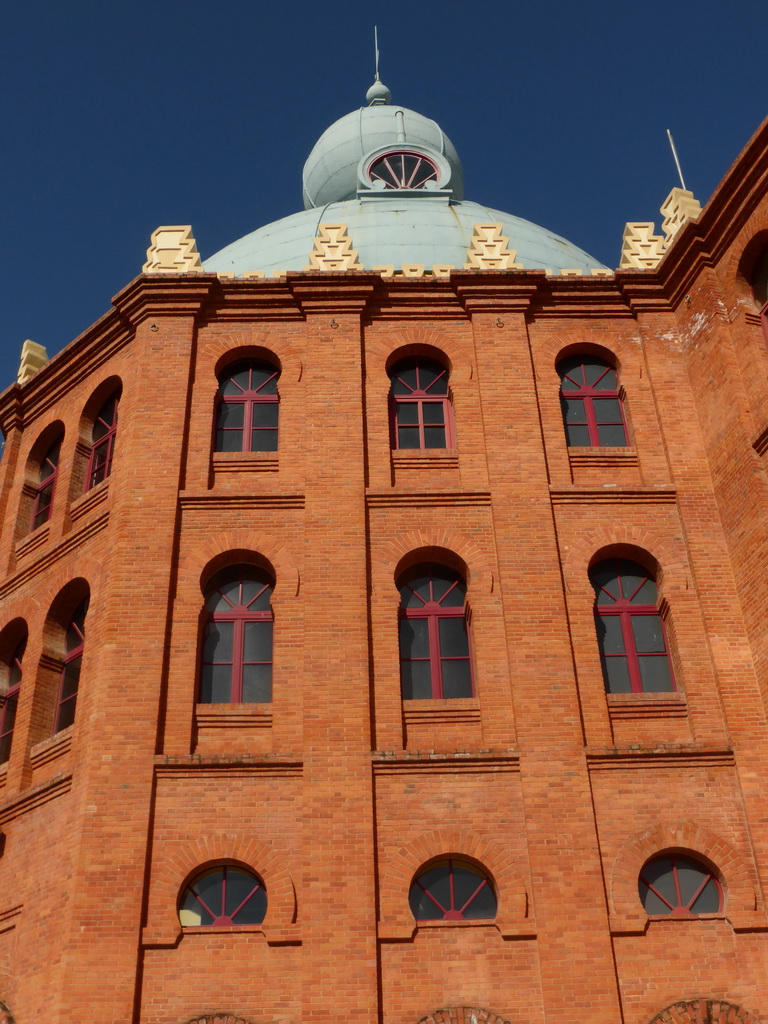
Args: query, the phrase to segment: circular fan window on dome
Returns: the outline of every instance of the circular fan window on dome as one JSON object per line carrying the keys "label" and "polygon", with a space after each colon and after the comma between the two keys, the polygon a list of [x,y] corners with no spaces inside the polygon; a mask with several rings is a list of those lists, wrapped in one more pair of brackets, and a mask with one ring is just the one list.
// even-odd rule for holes
{"label": "circular fan window on dome", "polygon": [[382,182],[386,189],[424,189],[429,181],[437,182],[439,178],[438,167],[425,156],[412,152],[390,152],[377,158],[370,166],[368,176],[372,184]]}

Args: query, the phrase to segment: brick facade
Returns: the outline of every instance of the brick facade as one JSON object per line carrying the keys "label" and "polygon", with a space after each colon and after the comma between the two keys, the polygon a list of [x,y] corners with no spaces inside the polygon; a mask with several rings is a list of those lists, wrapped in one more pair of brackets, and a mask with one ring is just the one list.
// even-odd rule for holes
{"label": "brick facade", "polygon": [[[0,422],[8,439],[0,469],[0,659],[7,666],[24,634],[23,674],[10,758],[0,769],[0,1017],[8,1021],[92,1024],[578,1024],[748,1024],[768,1017],[768,829],[764,794],[768,765],[768,348],[749,285],[750,268],[768,241],[768,126],[761,127],[697,221],[683,227],[656,270],[618,270],[613,277],[552,277],[535,270],[455,270],[447,277],[385,278],[368,271],[294,273],[282,279],[225,279],[206,273],[140,275],[114,299],[114,309],[27,381],[0,396]],[[272,704],[202,704],[198,692],[204,589],[214,572],[239,562],[257,565],[274,577],[274,672]],[[402,700],[398,648],[398,577],[419,562],[443,563],[466,579],[476,696],[453,700]],[[674,693],[605,693],[595,630],[589,566],[614,555],[638,561],[655,577],[677,682]],[[631,439],[628,448],[567,448],[559,402],[558,360],[571,352],[598,355],[617,366]],[[280,368],[280,436],[278,452],[213,452],[217,376],[236,360],[266,358]],[[456,448],[391,451],[387,368],[413,355],[436,358],[449,368]],[[407,902],[410,883],[423,866],[451,855],[484,869],[499,899],[494,921],[415,921]],[[188,929],[178,919],[179,895],[203,868],[237,864],[261,877],[270,900],[263,924]],[[647,860],[667,851],[688,853],[714,872],[725,892],[723,911],[696,917],[649,917],[638,897],[638,874]],[[67,626],[85,597],[89,606],[75,722],[53,734]],[[121,395],[114,462],[108,479],[85,490],[93,417],[116,388]],[[62,445],[51,518],[30,532],[39,462],[59,435]]]}

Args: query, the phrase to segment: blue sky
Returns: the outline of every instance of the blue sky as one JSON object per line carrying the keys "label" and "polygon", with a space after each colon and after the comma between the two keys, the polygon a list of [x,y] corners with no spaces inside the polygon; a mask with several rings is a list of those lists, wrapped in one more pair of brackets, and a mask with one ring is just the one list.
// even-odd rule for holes
{"label": "blue sky", "polygon": [[160,224],[191,223],[203,258],[256,227],[301,208],[301,166],[315,140],[332,121],[360,105],[373,76],[373,24],[379,24],[382,76],[397,101],[437,120],[455,144],[464,163],[467,197],[552,228],[612,267],[617,265],[625,220],[659,220],[658,208],[677,178],[664,130],[673,130],[688,188],[704,203],[767,112],[765,60],[768,8],[759,0],[645,2],[458,0],[421,4],[399,0],[366,5],[344,3],[184,0],[18,0],[6,3],[1,17],[0,83],[4,105],[0,159],[5,233],[0,335],[0,388],[14,380],[22,341],[29,336],[54,354],[109,309],[111,297],[140,272],[151,231]]}

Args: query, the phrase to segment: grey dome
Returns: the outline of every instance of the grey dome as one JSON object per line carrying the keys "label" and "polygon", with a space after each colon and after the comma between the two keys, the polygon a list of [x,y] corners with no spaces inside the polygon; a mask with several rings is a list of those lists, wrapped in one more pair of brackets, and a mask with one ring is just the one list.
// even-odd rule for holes
{"label": "grey dome", "polygon": [[297,271],[307,268],[318,226],[322,223],[345,223],[363,268],[381,265],[423,264],[428,269],[436,264],[464,267],[475,224],[501,222],[504,234],[509,236],[509,248],[516,251],[516,261],[529,269],[553,269],[574,268],[588,274],[592,268],[606,269],[597,260],[559,235],[521,218],[471,202],[453,203],[443,196],[417,197],[411,194],[400,197],[394,191],[369,199],[353,199],[294,214],[260,228],[232,243],[205,261],[205,271],[241,274],[251,271],[264,271],[268,276],[284,270]]}
{"label": "grey dome", "polygon": [[326,130],[314,146],[304,166],[303,175],[303,193],[305,209],[355,198],[360,183],[358,179],[358,166],[364,155],[382,147],[394,145],[425,147],[443,156],[450,167],[450,190],[454,199],[462,200],[464,192],[462,166],[454,146],[435,121],[401,106],[381,103],[354,111],[339,119]]}

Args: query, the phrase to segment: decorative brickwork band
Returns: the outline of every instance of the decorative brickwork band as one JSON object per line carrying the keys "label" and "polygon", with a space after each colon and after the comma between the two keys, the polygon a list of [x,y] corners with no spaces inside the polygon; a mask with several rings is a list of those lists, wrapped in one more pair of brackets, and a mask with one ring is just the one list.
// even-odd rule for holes
{"label": "decorative brickwork band", "polygon": [[421,1018],[418,1024],[510,1024],[500,1015],[478,1007],[461,1006],[436,1010],[431,1014]]}
{"label": "decorative brickwork band", "polygon": [[151,244],[147,252],[147,260],[141,270],[145,273],[184,273],[204,270],[201,261],[192,232],[191,225],[178,225],[176,226],[160,226],[151,234]]}
{"label": "decorative brickwork band", "polygon": [[672,1004],[655,1016],[648,1024],[759,1024],[759,1019],[744,1008],[724,1001],[699,998]]}
{"label": "decorative brickwork band", "polygon": [[22,385],[43,366],[49,361],[45,347],[28,339],[23,344],[21,354],[20,364],[17,376],[17,382]]}
{"label": "decorative brickwork band", "polygon": [[470,246],[467,253],[467,261],[464,265],[464,269],[521,269],[522,265],[515,262],[516,251],[508,248],[509,237],[502,234],[502,223],[490,223],[473,225],[473,234]]}
{"label": "decorative brickwork band", "polygon": [[320,224],[315,238],[313,251],[309,254],[309,266],[305,269],[331,271],[344,271],[354,269],[362,269],[357,252],[353,247],[353,242],[347,232],[347,224]]}
{"label": "decorative brickwork band", "polygon": [[625,227],[622,243],[620,264],[621,268],[654,269],[665,252],[665,240],[662,236],[654,234],[655,226],[653,222],[628,222]]}
{"label": "decorative brickwork band", "polygon": [[678,188],[673,188],[664,202],[660,209],[663,219],[661,227],[668,246],[685,222],[690,219],[697,219],[701,211],[701,205],[694,197],[692,192]]}

